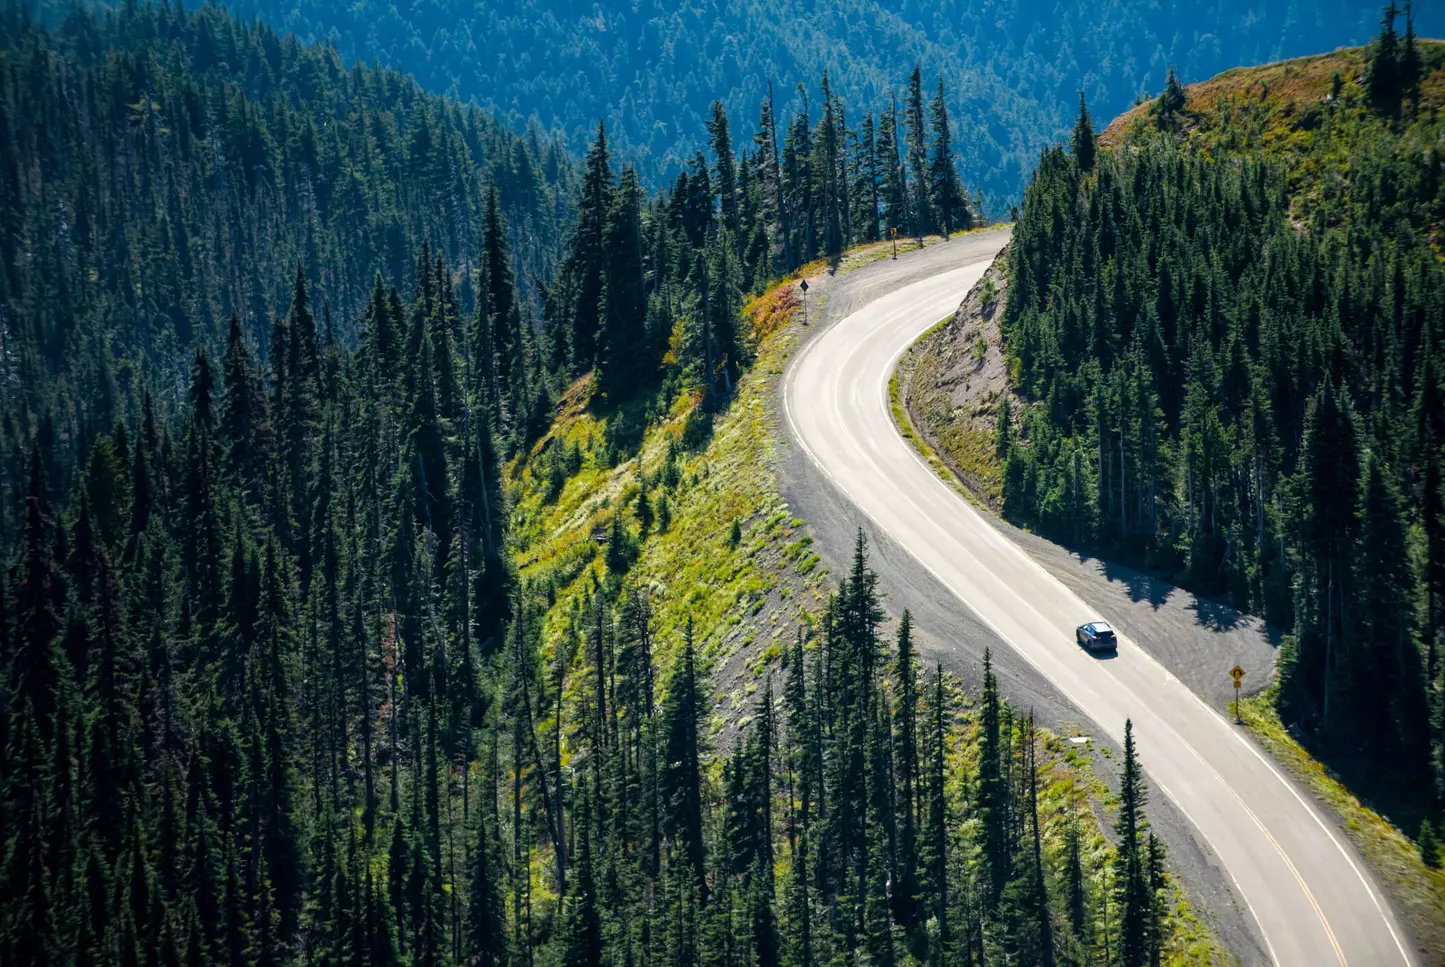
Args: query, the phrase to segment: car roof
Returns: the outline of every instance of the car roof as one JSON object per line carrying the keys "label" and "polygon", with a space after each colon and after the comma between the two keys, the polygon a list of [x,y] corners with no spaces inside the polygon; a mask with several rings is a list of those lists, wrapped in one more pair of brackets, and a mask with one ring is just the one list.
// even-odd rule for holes
{"label": "car roof", "polygon": [[1109,632],[1113,630],[1108,623],[1103,621],[1092,621],[1085,626],[1095,633]]}

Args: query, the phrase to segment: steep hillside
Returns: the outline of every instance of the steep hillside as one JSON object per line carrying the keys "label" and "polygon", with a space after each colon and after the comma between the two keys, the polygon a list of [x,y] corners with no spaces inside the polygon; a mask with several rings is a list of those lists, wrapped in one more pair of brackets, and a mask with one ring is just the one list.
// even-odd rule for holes
{"label": "steep hillside", "polygon": [[[579,153],[603,118],[626,156],[637,158],[647,181],[658,185],[706,148],[710,104],[720,98],[739,131],[755,120],[771,81],[783,106],[801,83],[814,90],[826,69],[843,100],[877,110],[890,87],[901,94],[913,63],[947,84],[950,109],[960,122],[958,145],[966,182],[1003,201],[1018,197],[1038,151],[1067,132],[1070,108],[1081,87],[1102,112],[1118,113],[1144,91],[1159,91],[1170,63],[1187,79],[1202,79],[1232,65],[1258,63],[1365,41],[1379,19],[1374,0],[1251,0],[1037,4],[1023,0],[880,3],[876,0],[703,3],[683,7],[654,0],[635,4],[559,4],[517,0],[479,5],[455,0],[427,5],[277,0],[233,0],[233,8],[306,38],[335,42],[343,56],[412,71],[433,91],[456,93],[524,123],[535,118],[545,130],[561,132]],[[1425,34],[1445,35],[1445,12],[1431,4],[1415,4]]]}
{"label": "steep hillside", "polygon": [[921,441],[967,487],[972,496],[996,512],[1002,509],[1002,467],[997,457],[997,426],[1002,407],[1014,404],[997,321],[1008,300],[1007,254],[1001,254],[956,311],[913,345],[900,362],[893,384],[896,399],[906,412],[910,431],[921,435]]}
{"label": "steep hillside", "polygon": [[[644,655],[659,683],[694,665],[706,686],[702,735],[715,754],[707,764],[706,793],[732,818],[767,729],[780,729],[780,761],[799,791],[777,789],[774,803],[824,843],[820,864],[849,834],[834,824],[841,801],[811,777],[846,775],[850,735],[868,731],[831,706],[850,699],[847,685],[852,637],[860,630],[855,594],[887,596],[867,571],[867,549],[861,545],[848,574],[828,574],[780,495],[774,401],[785,362],[806,334],[795,276],[747,303],[743,311],[756,359],[725,408],[708,414],[695,393],[612,410],[588,406],[588,379],[570,386],[551,430],[507,470],[517,568],[540,604],[528,620],[562,717],[543,711],[536,722],[568,770],[586,774],[599,755],[588,717],[594,703],[610,700],[625,725],[638,715],[638,659]],[[1121,928],[1120,911],[1108,912],[1105,896],[1120,861],[1104,831],[1130,807],[1099,779],[1093,762],[1102,752],[1091,740],[1050,735],[1000,700],[990,672],[980,694],[970,694],[950,675],[902,671],[911,649],[906,628],[879,626],[875,630],[881,701],[896,708],[892,733],[898,758],[887,774],[907,799],[915,771],[909,764],[909,694],[921,687],[919,715],[935,716],[942,700],[946,733],[947,819],[963,846],[946,877],[957,938],[948,945],[990,963],[1005,956],[1037,958],[1044,943],[1072,963],[1100,957]],[[982,779],[1002,747],[1007,770],[1040,771],[1037,790],[1016,784],[1015,809],[1039,809],[1042,875],[1059,884],[1032,895],[1026,853],[1005,862],[983,860],[989,828],[1003,819],[984,792],[977,808],[954,796],[953,783],[1017,784],[1018,779]],[[1149,941],[1165,965],[1212,965],[1230,962],[1178,880],[1164,876]],[[846,906],[827,886],[820,891],[807,924],[794,898],[779,903],[782,951],[800,957],[803,944],[840,952],[848,949]],[[887,960],[940,943],[930,926],[902,907],[893,919],[898,948],[874,926],[857,941]],[[886,245],[851,250],[831,273],[817,263],[798,273],[812,284],[810,312],[819,313],[837,279],[890,253]],[[541,923],[559,915],[549,863],[537,857],[531,899]],[[779,890],[802,874],[809,856],[775,831]],[[1047,926],[1017,921],[1030,894],[1050,907]],[[709,855],[728,857],[733,848],[732,819],[708,839]],[[726,904],[758,882],[750,876],[715,880]],[[808,708],[824,722],[817,764],[810,766]],[[647,424],[634,448],[618,449],[616,424]],[[761,950],[767,941],[754,924],[734,938],[742,951]],[[969,903],[969,892],[1005,890],[994,910]],[[899,859],[897,882],[938,882]],[[1144,834],[1152,865],[1163,869],[1163,847]],[[830,803],[809,825],[807,801],[821,795]],[[900,821],[898,856],[912,855],[911,835]],[[796,690],[807,685],[817,706],[798,705]],[[921,826],[918,849],[932,850]],[[1020,828],[1025,846],[1035,833]]]}
{"label": "steep hillside", "polygon": [[1402,32],[1359,49],[1227,73],[1202,85],[1172,89],[1109,125],[1096,153],[1087,114],[1080,117],[1071,152],[1047,150],[1019,215],[996,308],[986,313],[977,288],[949,321],[918,343],[900,371],[899,394],[917,433],[1005,517],[1083,554],[1147,569],[1173,583],[1263,616],[1285,632],[1277,681],[1260,700],[1254,725],[1268,747],[1333,806],[1429,950],[1445,950],[1436,828],[1445,816],[1445,699],[1440,643],[1445,632],[1445,534],[1441,525],[1445,389],[1438,360],[1445,291],[1440,231],[1445,222],[1444,44],[1419,42],[1412,81],[1410,39]]}
{"label": "steep hillside", "polygon": [[[343,343],[351,339],[378,272],[393,280],[410,279],[421,244],[453,266],[475,264],[484,234],[489,186],[495,182],[527,294],[534,280],[548,276],[561,248],[573,203],[575,160],[549,138],[517,136],[482,111],[427,94],[409,77],[377,68],[346,69],[330,48],[307,46],[263,26],[240,23],[209,7],[188,14],[177,7],[73,8],[55,30],[40,29],[12,5],[0,14],[0,320],[6,347],[0,367],[7,405],[54,417],[59,437],[71,436],[72,419],[103,431],[137,366],[164,372],[163,406],[186,374],[196,342],[217,348],[234,313],[247,336],[264,346],[269,324],[291,304],[297,268],[316,286],[317,314]],[[64,412],[77,396],[95,405],[91,413]],[[461,311],[474,311],[470,288],[462,286]]]}

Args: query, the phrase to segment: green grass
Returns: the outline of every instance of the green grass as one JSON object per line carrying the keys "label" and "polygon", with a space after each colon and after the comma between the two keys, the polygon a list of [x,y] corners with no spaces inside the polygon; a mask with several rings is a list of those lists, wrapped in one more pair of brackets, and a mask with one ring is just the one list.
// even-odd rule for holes
{"label": "green grass", "polygon": [[[786,361],[804,334],[794,276],[749,304],[757,355],[728,408],[716,416],[708,445],[683,457],[675,490],[654,486],[649,492],[654,508],[664,495],[673,513],[669,529],[647,535],[625,580],[653,588],[658,638],[656,657],[663,680],[680,643],[682,626],[691,615],[714,692],[713,732],[745,726],[755,708],[755,695],[764,676],[775,669],[799,625],[814,634],[831,585],[802,518],[792,515],[781,497],[775,466],[778,442],[771,402]],[[543,622],[543,652],[550,654],[564,635],[586,588],[607,576],[604,556],[593,536],[607,533],[614,513],[631,514],[642,481],[660,477],[671,440],[678,440],[697,399],[680,397],[645,434],[637,455],[611,468],[602,460],[608,418],[587,407],[590,385],[582,379],[563,396],[555,424],[532,452],[576,442],[583,451],[582,465],[549,505],[541,460],[516,461],[508,468],[517,564],[524,581],[556,586],[556,597]],[[1091,767],[1092,751],[1040,730],[1040,819],[1051,868],[1060,868],[1070,798],[1079,801],[1085,836],[1086,864],[1097,890],[1113,852],[1104,831],[1117,807]],[[1168,896],[1173,914],[1166,963],[1176,966],[1230,963],[1172,879]],[[976,768],[976,723],[964,697],[949,749],[955,777]],[[886,243],[847,253],[838,272],[889,256],[892,247]],[[535,902],[550,903],[540,858],[532,876]],[[906,422],[893,384],[894,417]],[[565,702],[577,702],[576,683],[569,683]],[[730,540],[734,519],[742,532],[735,547]],[[947,468],[933,456],[934,468],[951,480]],[[809,314],[822,309],[819,299],[810,301]],[[549,718],[538,723],[539,731],[553,728]],[[786,860],[780,856],[779,876],[786,876]]]}
{"label": "green grass", "polygon": [[1413,841],[1371,808],[1362,804],[1345,786],[1292,737],[1276,712],[1277,685],[1256,696],[1242,701],[1242,713],[1248,730],[1287,771],[1335,815],[1352,844],[1358,849],[1416,935],[1419,947],[1434,954],[1427,963],[1445,963],[1445,870],[1426,868]]}
{"label": "green grass", "polygon": [[[584,405],[589,386],[579,381],[563,399],[556,422],[535,450],[579,441],[585,454],[582,469],[569,479],[555,503],[547,505],[540,465],[511,468],[518,568],[524,581],[556,584],[556,601],[543,623],[544,650],[550,652],[565,633],[577,600],[594,581],[606,578],[606,565],[593,536],[608,531],[614,514],[622,513],[629,529],[639,528],[632,511],[644,477],[654,509],[665,499],[672,514],[669,528],[646,535],[625,581],[651,589],[656,612],[659,666],[669,668],[689,616],[716,689],[726,693],[738,677],[761,675],[779,654],[771,645],[791,639],[802,611],[823,606],[826,571],[781,498],[775,470],[775,443],[768,404],[773,384],[799,337],[801,309],[790,293],[796,288],[789,279],[749,305],[758,341],[753,366],[740,380],[731,404],[714,418],[711,438],[704,449],[679,456],[679,485],[670,489],[654,483],[661,475],[671,441],[680,442],[684,424],[699,402],[695,395],[676,399],[663,419],[647,429],[637,456],[610,468],[601,463],[607,419]],[[771,657],[762,664],[740,657],[744,649]],[[739,522],[740,540],[731,542],[733,521]]]}
{"label": "green grass", "polygon": [[951,317],[946,317],[928,330],[901,358],[889,380],[890,409],[893,420],[901,435],[923,458],[939,477],[971,504],[983,510],[988,510],[986,505],[972,489],[951,468],[914,426],[906,407],[902,402],[900,390],[900,377],[906,378],[909,368],[914,362],[917,348],[950,321]]}

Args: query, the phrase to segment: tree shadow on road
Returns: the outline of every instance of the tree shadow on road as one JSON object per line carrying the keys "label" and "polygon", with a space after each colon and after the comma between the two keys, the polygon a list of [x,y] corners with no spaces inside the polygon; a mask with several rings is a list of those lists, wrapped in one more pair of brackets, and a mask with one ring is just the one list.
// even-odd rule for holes
{"label": "tree shadow on road", "polygon": [[1174,594],[1184,595],[1187,601],[1185,609],[1192,612],[1197,625],[1214,632],[1225,633],[1258,623],[1271,648],[1278,650],[1282,641],[1284,631],[1266,623],[1258,616],[1243,612],[1228,604],[1206,597],[1172,583],[1160,575],[1109,559],[1092,547],[1061,542],[1051,538],[1037,538],[1050,541],[1063,548],[1081,564],[1093,566],[1113,585],[1122,586],[1131,603],[1145,603],[1155,611],[1159,611]]}
{"label": "tree shadow on road", "polygon": [[1133,568],[1110,561],[1102,557],[1098,557],[1104,576],[1112,583],[1123,584],[1131,601],[1137,603],[1146,602],[1155,610],[1159,610],[1175,590],[1174,586],[1159,578]]}

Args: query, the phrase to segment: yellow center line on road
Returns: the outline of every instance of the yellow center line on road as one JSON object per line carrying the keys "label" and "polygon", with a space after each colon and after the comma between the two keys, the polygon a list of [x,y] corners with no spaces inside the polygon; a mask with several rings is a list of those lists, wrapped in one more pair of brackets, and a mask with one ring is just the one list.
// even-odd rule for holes
{"label": "yellow center line on road", "polygon": [[[1172,738],[1179,742],[1204,767],[1206,772],[1217,782],[1229,791],[1231,798],[1245,813],[1264,836],[1283,862],[1313,910],[1330,945],[1341,967],[1348,967],[1348,962],[1341,945],[1320,904],[1300,872],[1286,852],[1283,846],[1269,830],[1263,821],[1235,791],[1226,780],[1202,755],[1192,744],[1186,741],[1168,722],[1162,723]],[[1084,708],[1066,687],[1052,679],[1036,661],[1014,643],[1012,639],[984,615],[972,607],[962,593],[947,579],[910,550],[910,555],[963,603],[970,608],[982,622],[1023,657],[1051,683],[1067,696],[1076,707]],[[852,500],[858,509],[886,531],[885,525],[858,500],[850,489],[822,461],[799,432],[791,407],[787,406],[787,391],[785,387],[785,411],[794,436],[799,442],[812,461],[830,481]],[[1196,830],[1202,830],[1189,814],[1178,797],[1174,796],[1166,786],[1155,777],[1156,784],[1177,808],[1184,813]],[[876,458],[865,448],[855,446],[854,451],[860,455],[872,469],[881,474],[885,473]],[[1041,612],[1014,592],[1012,588],[1007,589],[1037,619],[1046,625],[1053,624]],[[929,515],[913,498],[900,492],[897,496],[902,496],[912,509],[926,519]],[[916,453],[904,443],[910,455],[932,479],[936,479],[933,469],[926,465]],[[1053,584],[1058,582],[1022,551],[1010,543],[1008,546],[1016,553],[1027,558],[1028,562],[1038,568]],[[1250,749],[1279,781],[1288,786],[1288,782],[1275,770],[1251,747]],[[806,347],[795,362],[795,367],[800,368],[804,360],[817,344]],[[1278,965],[1279,961],[1267,935],[1263,936],[1272,961]],[[1405,962],[1409,964],[1410,960],[1397,934],[1393,938]],[[880,329],[888,328],[886,323],[893,321],[906,310],[900,309],[888,315]],[[864,347],[864,343],[860,343],[845,358],[845,364],[855,358]],[[886,398],[886,386],[892,367],[882,375],[882,398]],[[1323,822],[1308,805],[1304,804],[1311,816],[1323,827]],[[1134,643],[1128,642],[1131,649],[1138,650],[1140,655],[1152,662],[1144,652]],[[1326,827],[1326,833],[1343,854],[1344,850]],[[1235,886],[1247,907],[1249,903],[1236,880]],[[1379,907],[1379,900],[1370,889],[1371,898]],[[1260,919],[1251,906],[1251,911],[1257,923]],[[895,364],[902,351],[892,358]],[[1291,787],[1290,791],[1299,799],[1298,793]],[[1166,670],[1161,668],[1166,677],[1172,678]],[[1346,852],[1346,858],[1353,868],[1353,863]],[[793,383],[792,374],[789,375],[789,386]],[[1395,932],[1392,924],[1389,930],[1393,936]],[[1064,588],[1065,592],[1076,598],[1068,589]],[[1233,875],[1226,867],[1226,871],[1233,880]],[[1244,741],[1236,736],[1234,741]],[[1197,697],[1190,695],[1193,700],[1198,701]],[[1264,934],[1262,922],[1260,934]],[[1359,875],[1359,870],[1355,866],[1355,872]],[[1001,540],[1003,535],[997,535]],[[969,553],[965,547],[964,552]]]}

